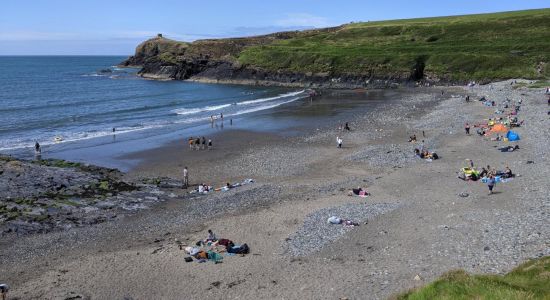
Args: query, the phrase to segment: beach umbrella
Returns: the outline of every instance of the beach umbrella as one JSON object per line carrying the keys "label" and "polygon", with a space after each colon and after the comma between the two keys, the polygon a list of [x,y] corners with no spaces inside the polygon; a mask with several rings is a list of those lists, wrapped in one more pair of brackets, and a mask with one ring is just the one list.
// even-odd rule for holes
{"label": "beach umbrella", "polygon": [[496,124],[491,128],[490,133],[506,133],[510,130],[503,124]]}

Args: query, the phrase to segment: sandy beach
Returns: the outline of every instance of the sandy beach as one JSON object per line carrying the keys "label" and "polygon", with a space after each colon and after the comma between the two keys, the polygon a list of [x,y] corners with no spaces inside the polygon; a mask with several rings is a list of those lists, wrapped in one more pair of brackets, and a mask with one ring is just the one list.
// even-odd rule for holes
{"label": "sandy beach", "polygon": [[[129,181],[147,177],[168,177],[181,180],[183,165],[189,168],[191,184],[205,183],[216,187],[250,178],[256,182],[222,192],[190,197],[188,189],[172,188],[175,198],[111,222],[43,234],[4,237],[0,243],[0,278],[11,285],[10,299],[385,299],[395,294],[427,283],[449,270],[460,268],[477,273],[503,273],[529,258],[550,255],[548,152],[550,138],[548,109],[543,89],[516,88],[507,81],[482,86],[420,88],[400,91],[400,100],[378,105],[372,110],[341,120],[350,124],[352,131],[339,131],[334,123],[321,124],[298,130],[298,134],[289,135],[238,129],[213,136],[214,150],[191,151],[184,140],[128,156],[143,161],[126,175]],[[508,143],[464,132],[464,123],[474,124],[495,116],[495,107],[484,106],[478,99],[482,97],[498,102],[523,100],[518,118],[526,123],[515,130],[521,137],[519,150],[507,153],[497,150]],[[222,264],[185,262],[186,254],[175,241],[190,245],[206,237],[209,228],[219,237],[250,245],[251,253],[245,256],[224,256]],[[466,159],[471,159],[479,167],[489,165],[499,170],[509,166],[517,176],[509,182],[497,184],[493,195],[489,195],[486,183],[461,181],[457,176]],[[419,147],[422,139],[426,148],[439,154],[440,159],[429,162],[415,157],[413,149]],[[355,228],[326,223],[329,216],[348,218],[359,223]],[[366,187],[371,195],[365,198],[348,196],[348,191],[359,186]],[[336,148],[336,136],[343,138],[343,149]],[[408,143],[408,137],[415,133],[418,143]],[[465,95],[470,95],[472,101],[464,102]]]}

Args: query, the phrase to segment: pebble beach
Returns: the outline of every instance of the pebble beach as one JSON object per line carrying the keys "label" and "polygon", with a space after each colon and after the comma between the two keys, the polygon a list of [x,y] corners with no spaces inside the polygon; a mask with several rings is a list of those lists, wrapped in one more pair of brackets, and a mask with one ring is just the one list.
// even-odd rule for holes
{"label": "pebble beach", "polygon": [[[143,163],[123,176],[125,182],[141,182],[140,198],[148,199],[152,190],[161,201],[149,201],[146,208],[120,214],[115,220],[38,233],[19,235],[7,232],[0,242],[0,275],[11,286],[10,299],[385,299],[400,292],[426,284],[447,271],[460,268],[469,272],[503,274],[527,259],[550,255],[550,210],[548,156],[550,136],[547,97],[542,89],[532,89],[513,84],[517,79],[479,86],[414,88],[400,94],[402,98],[342,122],[349,122],[352,131],[341,131],[335,126],[320,126],[298,135],[263,134],[237,130],[218,137],[214,151],[188,151],[183,141],[135,154]],[[475,124],[494,117],[495,107],[482,106],[481,97],[499,102],[523,100],[517,117],[525,123],[514,130],[521,136],[518,151],[503,153],[497,149],[512,143],[464,133],[464,123]],[[217,236],[248,244],[252,250],[247,256],[226,256],[221,264],[186,262],[179,244],[192,245],[205,238],[207,229],[215,230]],[[466,159],[471,159],[477,167],[489,165],[499,169],[509,166],[517,176],[509,182],[497,184],[492,196],[484,183],[459,180],[457,176]],[[178,185],[183,166],[189,166],[191,185],[205,182],[216,186],[253,177],[254,182],[223,192],[195,195]],[[437,153],[441,158],[430,162],[416,157],[413,150],[419,147],[422,139],[426,148]],[[326,222],[331,215],[354,220],[359,226],[347,227]],[[369,197],[347,196],[350,189],[359,187],[368,188]],[[143,178],[161,178],[171,184],[143,185]],[[128,192],[122,196],[121,206],[131,203],[132,194]],[[336,148],[336,136],[343,138],[343,149]],[[419,142],[409,144],[408,137],[415,134]],[[112,207],[94,210],[111,214]],[[466,94],[472,98],[470,102],[463,101]],[[247,140],[246,145],[234,141]]]}

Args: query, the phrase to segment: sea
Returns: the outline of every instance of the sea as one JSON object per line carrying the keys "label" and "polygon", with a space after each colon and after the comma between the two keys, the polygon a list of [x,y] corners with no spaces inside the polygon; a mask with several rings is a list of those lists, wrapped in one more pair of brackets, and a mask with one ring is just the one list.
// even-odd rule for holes
{"label": "sea", "polygon": [[[287,132],[299,119],[308,124],[317,117],[312,112],[331,114],[346,106],[341,103],[308,108],[308,91],[298,88],[291,88],[212,84],[182,81],[161,81],[144,79],[137,75],[138,69],[116,67],[127,57],[121,56],[0,56],[0,153],[13,155],[23,158],[33,158],[35,142],[41,144],[43,156],[87,162],[122,168],[114,156],[157,146],[173,140],[224,129],[275,130]],[[355,109],[356,105],[350,105],[349,110]],[[375,98],[388,98],[383,95]],[[304,116],[311,118],[304,121]]]}

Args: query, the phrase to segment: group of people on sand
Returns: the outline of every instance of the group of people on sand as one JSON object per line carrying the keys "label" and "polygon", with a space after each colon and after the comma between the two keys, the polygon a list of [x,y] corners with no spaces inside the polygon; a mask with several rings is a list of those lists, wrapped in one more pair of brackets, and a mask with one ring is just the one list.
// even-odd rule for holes
{"label": "group of people on sand", "polygon": [[198,138],[191,137],[188,139],[189,149],[192,150],[202,150],[206,149],[211,150],[212,148],[212,141],[211,139],[205,140],[207,139],[203,136],[204,137],[196,137]]}
{"label": "group of people on sand", "polygon": [[[489,100],[482,96],[480,99],[486,106],[500,106],[494,113],[497,115],[506,115],[504,116],[498,116],[489,118],[486,122],[474,125],[474,127],[479,127],[476,131],[479,136],[487,136],[496,132],[496,136],[489,139],[492,141],[519,141],[519,136],[508,129],[510,128],[523,126],[523,121],[518,121],[518,117],[522,103],[521,99],[513,103],[510,99],[506,99],[499,104],[493,100]],[[475,181],[480,180],[488,185],[489,194],[493,194],[495,187],[498,182],[505,182],[516,176],[508,165],[502,170],[493,169],[488,165],[480,169],[476,169],[472,160],[467,158],[468,165],[462,168],[458,178],[468,181]],[[498,149],[502,152],[512,152],[520,149],[519,145],[508,145]],[[470,135],[470,124],[466,123],[464,128],[467,135]],[[502,135],[499,133],[506,133],[506,135]]]}
{"label": "group of people on sand", "polygon": [[[428,151],[428,150],[425,146],[425,141],[421,139],[421,143],[419,148],[414,148],[414,153],[416,157],[430,161],[439,159],[439,155],[435,152]],[[412,143],[416,143],[417,139],[416,134],[411,135],[413,136],[409,136],[409,138],[408,142]],[[425,138],[425,134],[423,130],[422,134]]]}
{"label": "group of people on sand", "polygon": [[[207,261],[211,261],[217,264],[222,262],[223,258],[222,254],[226,252],[226,255],[233,255],[238,254],[243,256],[250,253],[250,247],[245,243],[241,245],[237,245],[231,240],[224,238],[218,238],[213,231],[209,229],[206,239],[200,240],[193,246],[189,246],[184,249],[190,256],[185,258],[185,262],[192,262],[194,258],[198,263],[203,263]],[[179,246],[181,250],[184,246],[180,244]]]}

